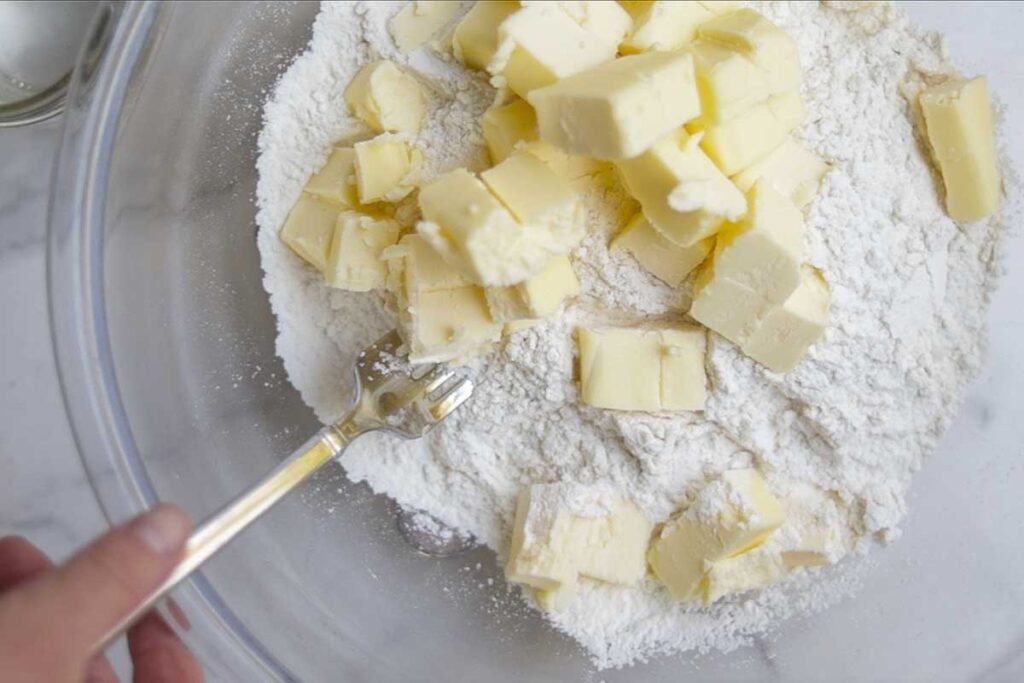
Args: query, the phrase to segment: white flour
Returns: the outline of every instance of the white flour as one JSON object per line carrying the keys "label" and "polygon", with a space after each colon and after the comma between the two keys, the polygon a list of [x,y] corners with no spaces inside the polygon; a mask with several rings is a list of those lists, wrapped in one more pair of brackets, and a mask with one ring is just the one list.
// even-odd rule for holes
{"label": "white flour", "polygon": [[[823,269],[834,290],[829,332],[794,371],[783,376],[768,372],[712,334],[707,365],[712,388],[705,413],[662,416],[601,411],[580,404],[574,377],[573,327],[581,321],[620,322],[680,316],[688,298],[644,273],[629,257],[606,251],[607,238],[635,206],[616,188],[587,194],[591,233],[574,255],[584,290],[579,302],[560,315],[514,337],[498,352],[475,363],[481,384],[473,401],[421,443],[400,443],[383,437],[364,439],[344,457],[348,475],[505,553],[517,491],[530,482],[570,481],[608,485],[638,503],[654,520],[662,520],[723,469],[759,465],[781,496],[810,486],[833,493],[846,534],[863,552],[872,541],[896,538],[909,480],[956,412],[964,386],[980,366],[987,300],[997,278],[1000,219],[958,227],[942,211],[932,174],[916,140],[898,85],[909,70],[948,72],[941,40],[909,25],[901,12],[886,7],[843,13],[810,2],[759,7],[798,41],[806,74],[805,94],[810,115],[799,136],[835,166],[809,210],[810,260]],[[278,352],[305,401],[326,421],[339,417],[350,399],[343,384],[356,351],[394,325],[380,296],[332,291],[278,241],[277,232],[308,176],[324,161],[330,143],[366,133],[347,113],[340,93],[359,65],[379,56],[409,63],[431,87],[430,118],[419,139],[427,158],[426,177],[462,164],[480,170],[485,163],[477,121],[494,94],[483,77],[426,48],[409,57],[396,52],[385,24],[397,4],[324,5],[309,50],[293,63],[267,104],[258,164],[259,240],[267,289],[279,322]],[[677,605],[650,580],[637,589],[586,583],[577,601],[551,620],[582,643],[598,666],[617,666],[675,650],[734,649],[789,614],[823,608],[854,588],[858,563],[847,559],[836,568],[800,572],[783,585],[702,608]],[[1020,207],[1002,217],[1019,223]]]}

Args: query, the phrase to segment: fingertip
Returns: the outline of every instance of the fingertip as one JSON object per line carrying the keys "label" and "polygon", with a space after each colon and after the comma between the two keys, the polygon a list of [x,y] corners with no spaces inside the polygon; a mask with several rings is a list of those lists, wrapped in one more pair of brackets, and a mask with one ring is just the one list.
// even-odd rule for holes
{"label": "fingertip", "polygon": [[185,544],[191,527],[191,522],[189,518],[180,508],[172,504],[164,503],[157,506],[129,523],[128,530],[151,551],[160,555],[177,554]]}
{"label": "fingertip", "polygon": [[134,670],[134,679],[141,681],[173,681],[177,683],[199,683],[204,679],[201,667],[196,659],[176,634],[158,613],[150,612],[128,631],[127,637]]}

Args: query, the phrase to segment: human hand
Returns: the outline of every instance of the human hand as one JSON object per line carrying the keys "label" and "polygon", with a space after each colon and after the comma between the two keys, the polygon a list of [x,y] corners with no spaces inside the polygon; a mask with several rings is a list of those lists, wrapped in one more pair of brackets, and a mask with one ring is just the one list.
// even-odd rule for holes
{"label": "human hand", "polygon": [[[96,651],[100,639],[168,576],[183,550],[191,525],[185,514],[175,506],[161,505],[98,538],[63,565],[55,568],[44,554],[24,538],[13,536],[0,539],[0,679],[5,683],[38,682],[69,683],[73,682],[106,683],[119,680],[105,657]],[[184,645],[156,612],[149,612],[128,631],[127,638],[134,669],[133,678],[139,683],[166,682],[196,683],[204,680],[200,666]]]}

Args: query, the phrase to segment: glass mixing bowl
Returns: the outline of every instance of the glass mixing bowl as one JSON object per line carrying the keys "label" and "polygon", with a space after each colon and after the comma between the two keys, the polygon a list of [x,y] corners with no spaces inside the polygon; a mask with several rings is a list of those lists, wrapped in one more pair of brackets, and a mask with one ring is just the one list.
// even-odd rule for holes
{"label": "glass mixing bowl", "polygon": [[[308,41],[316,3],[129,3],[104,7],[80,62],[69,96],[66,129],[54,181],[49,242],[49,281],[55,344],[68,411],[95,493],[113,523],[161,500],[174,500],[200,519],[259,477],[318,426],[288,382],[274,351],[275,323],[264,294],[254,235],[254,161],[263,100],[284,68]],[[346,480],[340,467],[330,468],[239,538],[174,594],[190,626],[177,625],[215,680],[669,681],[714,679],[1021,678],[1024,633],[1022,421],[1013,415],[1024,375],[1017,343],[1024,331],[1024,310],[1011,299],[1022,283],[1018,268],[993,302],[991,360],[939,452],[916,481],[903,541],[872,557],[859,595],[815,616],[790,620],[752,646],[727,654],[673,656],[618,671],[595,672],[577,646],[519,603],[504,585],[492,554],[479,549],[459,558],[428,558],[408,547],[395,529],[392,503]]]}

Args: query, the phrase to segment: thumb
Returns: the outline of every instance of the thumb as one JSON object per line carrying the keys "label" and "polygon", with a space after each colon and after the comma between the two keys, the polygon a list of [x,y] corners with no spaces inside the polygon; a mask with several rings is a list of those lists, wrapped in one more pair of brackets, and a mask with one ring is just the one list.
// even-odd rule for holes
{"label": "thumb", "polygon": [[33,649],[52,649],[51,655],[66,660],[81,660],[83,665],[100,639],[167,577],[182,553],[191,525],[186,515],[177,506],[161,505],[109,532],[79,552],[64,566],[33,581],[11,597],[28,609],[22,611],[22,631],[26,637],[35,639],[30,644]]}

